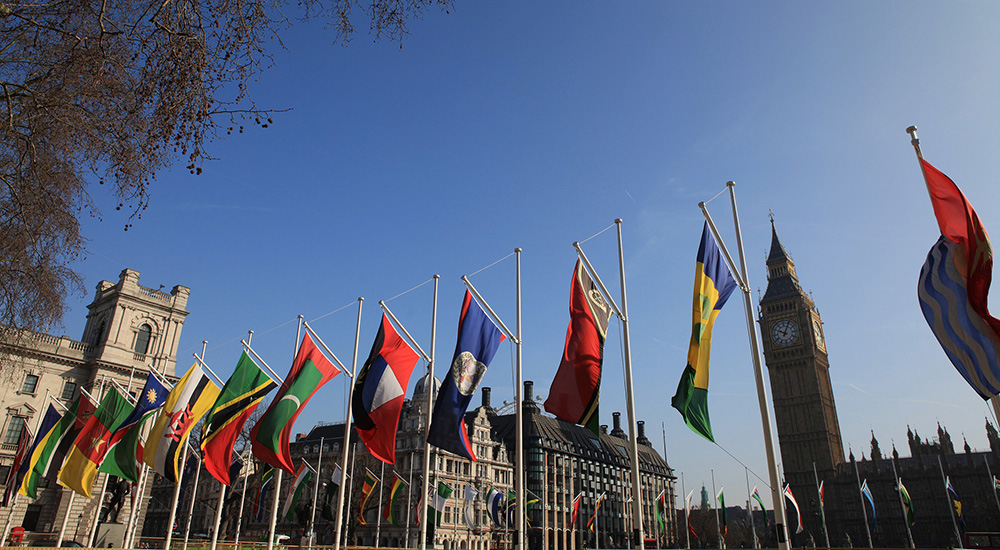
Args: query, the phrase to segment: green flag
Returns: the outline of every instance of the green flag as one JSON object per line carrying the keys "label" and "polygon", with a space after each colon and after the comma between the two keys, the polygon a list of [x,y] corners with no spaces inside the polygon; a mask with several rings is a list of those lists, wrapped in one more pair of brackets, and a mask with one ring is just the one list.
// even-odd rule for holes
{"label": "green flag", "polygon": [[914,512],[912,502],[906,489],[901,480],[900,479],[898,488],[902,501],[907,523],[911,528],[914,524]]}

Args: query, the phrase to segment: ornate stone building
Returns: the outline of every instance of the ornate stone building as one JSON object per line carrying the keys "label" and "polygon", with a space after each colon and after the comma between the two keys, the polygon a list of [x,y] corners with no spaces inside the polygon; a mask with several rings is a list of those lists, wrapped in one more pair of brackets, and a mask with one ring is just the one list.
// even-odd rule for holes
{"label": "ornate stone building", "polygon": [[[135,395],[140,389],[150,368],[165,376],[173,378],[179,340],[186,316],[189,288],[177,285],[168,293],[139,285],[139,271],[124,269],[117,283],[102,280],[97,286],[82,337],[78,340],[27,331],[12,332],[0,345],[3,381],[0,390],[0,402],[3,439],[0,445],[0,483],[6,480],[22,424],[35,431],[51,400],[61,412],[82,389],[100,399],[103,389],[115,382]],[[31,501],[21,495],[13,507],[2,512],[10,514],[10,525],[22,525],[27,532],[26,540],[33,543],[54,543],[63,520],[68,515],[66,539],[87,545],[99,505],[106,509],[112,497],[111,491],[97,498],[106,474],[100,474],[95,483],[95,498],[88,500],[78,496],[73,499],[72,510],[67,510],[70,491],[54,483],[44,483],[38,499]],[[130,512],[127,503],[118,516],[119,523],[128,522]],[[140,516],[138,532],[142,529]]]}

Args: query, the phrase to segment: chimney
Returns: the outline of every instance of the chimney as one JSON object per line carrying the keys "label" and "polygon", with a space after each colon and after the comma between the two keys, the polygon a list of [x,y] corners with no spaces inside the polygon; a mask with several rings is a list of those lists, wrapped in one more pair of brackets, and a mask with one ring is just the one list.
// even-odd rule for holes
{"label": "chimney", "polygon": [[650,446],[650,441],[646,438],[644,426],[644,421],[637,421],[637,430],[638,436],[636,440],[639,444]]}
{"label": "chimney", "polygon": [[602,425],[600,426],[601,434],[604,435],[608,435],[608,426],[606,425]]}
{"label": "chimney", "polygon": [[621,412],[612,412],[613,420],[613,428],[610,435],[617,437],[623,438],[627,439],[627,434],[622,430],[621,425]]}
{"label": "chimney", "polygon": [[533,402],[533,381],[524,381],[523,384],[524,391],[523,394],[523,399],[525,403]]}
{"label": "chimney", "polygon": [[482,407],[489,409],[491,408],[491,387],[482,387]]}

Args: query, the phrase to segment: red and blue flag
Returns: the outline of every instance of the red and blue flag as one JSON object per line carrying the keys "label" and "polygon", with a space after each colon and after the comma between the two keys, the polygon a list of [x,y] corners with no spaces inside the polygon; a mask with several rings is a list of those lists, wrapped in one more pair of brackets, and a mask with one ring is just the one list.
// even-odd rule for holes
{"label": "red and blue flag", "polygon": [[918,286],[918,296],[924,317],[953,365],[980,396],[985,399],[1000,393],[1000,321],[988,313],[987,302],[993,267],[992,249],[987,233],[973,207],[952,180],[921,158],[921,164],[941,235],[930,251],[920,274]]}
{"label": "red and blue flag", "polygon": [[352,409],[358,434],[372,455],[386,463],[394,464],[396,432],[409,379],[419,357],[396,332],[384,313],[382,321],[370,354],[358,375],[357,384],[359,389],[353,394]]}
{"label": "red and blue flag", "polygon": [[476,460],[465,425],[464,417],[472,397],[504,337],[502,333],[489,318],[467,290],[464,299],[459,322],[458,339],[450,371],[442,382],[440,393],[435,404],[428,437],[428,442],[440,448],[472,460]]}

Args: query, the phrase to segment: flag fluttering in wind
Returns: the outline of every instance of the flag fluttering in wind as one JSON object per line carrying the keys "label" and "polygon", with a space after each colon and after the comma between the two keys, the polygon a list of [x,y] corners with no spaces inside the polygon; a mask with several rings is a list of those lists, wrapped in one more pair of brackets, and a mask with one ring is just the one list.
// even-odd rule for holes
{"label": "flag fluttering in wind", "polygon": [[207,376],[200,365],[196,363],[187,371],[170,392],[150,433],[143,451],[143,459],[145,463],[173,483],[179,482],[181,454],[191,431],[197,423],[205,414],[218,397],[220,390]]}
{"label": "flag fluttering in wind", "polygon": [[396,525],[395,512],[399,501],[405,489],[408,485],[398,474],[394,472],[394,479],[386,505],[383,512],[383,518],[389,521],[389,524]]}
{"label": "flag fluttering in wind", "polygon": [[343,471],[339,465],[336,465],[327,486],[323,501],[321,516],[325,519],[333,521],[333,504],[334,498],[342,483]]}
{"label": "flag fluttering in wind", "polygon": [[445,509],[447,500],[453,492],[452,488],[443,482],[438,482],[437,490],[430,500],[430,507],[433,512],[430,517],[430,525],[439,526]]}
{"label": "flag fluttering in wind", "polygon": [[27,496],[26,487],[29,483],[29,474],[34,471],[35,463],[33,459],[38,448],[45,445],[45,438],[60,420],[61,416],[52,404],[50,403],[42,420],[38,428],[38,435],[34,437],[31,445],[20,462],[18,469],[18,478],[16,481],[16,487],[10,486],[8,488],[13,489],[17,489],[17,493]]}
{"label": "flag fluttering in wind", "polygon": [[872,530],[875,530],[877,524],[876,521],[876,514],[875,507],[872,495],[870,490],[867,484],[867,480],[865,479],[862,484],[861,491],[862,495],[866,498],[870,505],[872,509]]}
{"label": "flag fluttering in wind", "polygon": [[665,530],[666,529],[667,513],[667,507],[665,490],[661,490],[660,494],[656,498],[655,504],[656,512],[656,519],[660,529]]}
{"label": "flag fluttering in wind", "polygon": [[465,486],[464,496],[466,503],[464,510],[464,519],[466,526],[470,528],[470,529],[475,527],[475,523],[473,515],[473,503],[478,495],[478,492],[470,483]]}
{"label": "flag fluttering in wind", "polygon": [[204,465],[207,471],[221,483],[228,486],[232,482],[228,466],[232,461],[232,456],[236,441],[244,425],[264,397],[277,385],[244,351],[241,356],[233,373],[227,381],[206,417],[200,445],[204,455]]}
{"label": "flag fluttering in wind", "polygon": [[30,450],[33,437],[26,421],[21,426],[14,458],[7,476],[5,489],[3,495],[2,506],[6,507],[11,505],[16,495],[16,489],[19,485],[17,479],[21,464],[27,459]]}
{"label": "flag fluttering in wind", "polygon": [[251,430],[252,453],[268,464],[291,473],[295,471],[289,448],[290,433],[297,417],[317,390],[341,372],[315,345],[306,331],[289,372],[266,412]]}
{"label": "flag fluttering in wind", "polygon": [[112,433],[129,414],[133,408],[124,397],[123,398],[113,386],[108,388],[98,407],[76,439],[58,475],[59,482],[86,498],[92,498],[92,488],[98,472],[98,467],[105,457]]}
{"label": "flag fluttering in wind", "polygon": [[[504,496],[502,492],[498,491],[494,488],[491,488],[488,492],[486,499],[487,506],[490,517],[497,526],[504,526],[504,521],[502,515]],[[577,511],[579,504],[579,496],[574,500]]]}
{"label": "flag fluttering in wind", "polygon": [[721,309],[737,285],[706,223],[704,227],[697,258],[693,300],[693,326],[687,362],[676,392],[670,404],[679,411],[689,428],[714,443],[708,408],[709,363],[712,333],[715,321]]}
{"label": "flag fluttering in wind", "polygon": [[366,468],[366,473],[362,488],[362,496],[357,516],[358,522],[362,525],[367,525],[364,515],[365,507],[370,496],[373,491],[375,486],[379,483],[379,479],[371,471]]}
{"label": "flag fluttering in wind", "polygon": [[299,499],[312,478],[313,472],[311,468],[303,461],[300,465],[290,486],[280,516],[289,521],[293,520]]}
{"label": "flag fluttering in wind", "polygon": [[950,481],[950,476],[946,478],[946,487],[952,507],[959,524],[964,531],[966,523],[965,522],[963,512],[963,505]]}
{"label": "flag fluttering in wind", "polygon": [[263,503],[267,491],[273,482],[273,478],[275,471],[274,467],[267,464],[261,474],[254,505],[254,514],[258,521],[262,520],[264,508]]}
{"label": "flag fluttering in wind", "polygon": [[39,435],[39,441],[30,457],[29,468],[23,480],[19,493],[33,498],[37,498],[37,489],[42,477],[53,481],[56,480],[61,466],[73,443],[97,407],[83,392],[79,393],[61,418],[47,433]]}
{"label": "flag fluttering in wind", "polygon": [[466,290],[459,321],[458,338],[450,370],[442,382],[440,392],[435,403],[427,442],[473,461],[477,461],[465,425],[464,417],[472,397],[504,337],[504,335],[487,316],[468,290]]}
{"label": "flag fluttering in wind", "polygon": [[575,525],[579,512],[581,500],[582,500],[583,493],[582,491],[572,500],[572,512],[570,526],[571,528]]}
{"label": "flag fluttering in wind", "polygon": [[138,481],[138,449],[142,433],[142,428],[145,421],[152,416],[165,401],[168,394],[167,390],[154,375],[149,374],[145,384],[132,411],[111,436],[107,457],[100,466],[99,471],[111,474],[134,483]]}
{"label": "flag fluttering in wind", "polygon": [[825,506],[824,499],[824,484],[825,480],[824,480],[822,481],[821,481],[818,489],[818,493],[820,502],[821,509]]}
{"label": "flag fluttering in wind", "polygon": [[994,488],[996,490],[1000,489],[1000,478],[998,478],[995,476],[993,476]]}
{"label": "flag fluttering in wind", "polygon": [[911,529],[915,522],[913,506],[912,502],[907,490],[900,479],[899,481],[898,487],[906,518],[907,523]]}
{"label": "flag fluttering in wind", "polygon": [[687,496],[685,500],[685,512],[688,530],[689,534],[700,540],[700,539],[694,529],[691,520],[690,508],[691,502],[692,497],[694,493],[694,490],[691,490]]}
{"label": "flag fluttering in wind", "polygon": [[723,536],[726,536],[728,525],[727,527],[726,510],[725,499],[723,491],[724,491],[724,487],[719,489],[719,491],[716,497],[719,504],[721,515],[721,528],[720,530]]}
{"label": "flag fluttering in wind", "polygon": [[585,426],[599,436],[600,432],[598,410],[603,358],[603,349],[611,313],[611,308],[579,258],[575,265],[570,294],[570,317],[562,358],[544,404],[545,410],[565,421]]}
{"label": "flag fluttering in wind", "polygon": [[765,522],[765,526],[769,525],[769,522],[766,509],[763,502],[758,490],[757,486],[754,486],[751,496],[758,503],[762,510]]}
{"label": "flag fluttering in wind", "polygon": [[799,506],[792,492],[789,484],[786,484],[783,493],[785,497],[791,502],[796,511],[797,517],[797,523],[796,534],[801,533],[804,529],[802,518]]}
{"label": "flag fluttering in wind", "polygon": [[601,505],[604,501],[606,497],[606,493],[602,493],[598,498],[595,505],[593,514],[588,521],[587,527],[590,531],[594,532],[597,520],[597,516]]}
{"label": "flag fluttering in wind", "polygon": [[987,301],[993,266],[992,250],[988,235],[973,207],[952,180],[924,160],[920,159],[923,172],[941,235],[930,251],[920,273],[918,295],[924,317],[953,365],[984,400],[1000,392],[1000,321],[989,314]]}
{"label": "flag fluttering in wind", "polygon": [[413,369],[420,356],[398,335],[387,316],[383,313],[380,326],[369,356],[358,375],[352,405],[355,426],[362,441],[373,456],[389,464],[395,464],[395,452],[396,434],[405,394]]}

